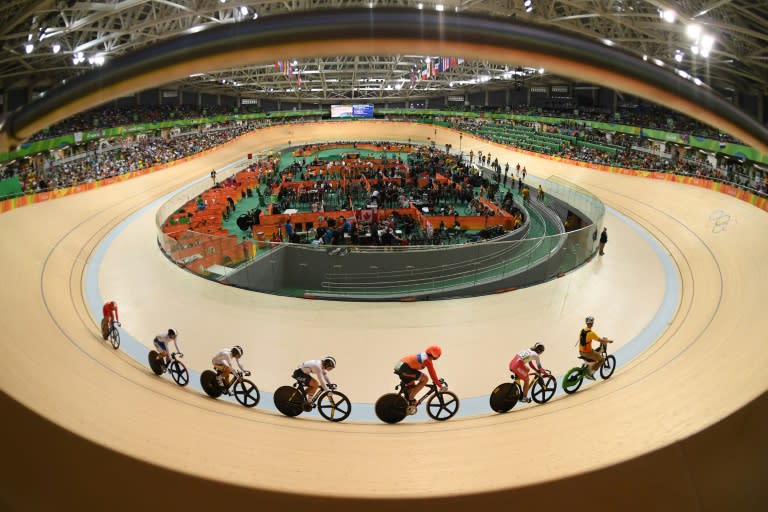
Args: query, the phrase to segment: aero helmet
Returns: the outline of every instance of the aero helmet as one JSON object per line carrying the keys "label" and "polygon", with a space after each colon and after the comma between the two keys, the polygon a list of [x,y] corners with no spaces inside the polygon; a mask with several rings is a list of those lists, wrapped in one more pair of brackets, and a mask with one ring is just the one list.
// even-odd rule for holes
{"label": "aero helmet", "polygon": [[241,357],[242,356],[244,352],[241,346],[237,345],[231,349],[231,351],[233,356],[237,358]]}
{"label": "aero helmet", "polygon": [[177,332],[176,329],[170,328],[169,328],[167,332],[167,336],[171,337],[175,337],[177,336]]}
{"label": "aero helmet", "polygon": [[334,357],[330,356],[326,356],[322,361],[323,365],[327,366],[331,368],[335,368],[336,366],[336,361]]}
{"label": "aero helmet", "polygon": [[440,358],[442,351],[441,347],[437,345],[433,345],[428,347],[425,351],[427,355],[432,357],[436,359]]}
{"label": "aero helmet", "polygon": [[532,350],[540,354],[544,352],[545,350],[545,346],[541,343],[538,342],[534,344],[531,349]]}

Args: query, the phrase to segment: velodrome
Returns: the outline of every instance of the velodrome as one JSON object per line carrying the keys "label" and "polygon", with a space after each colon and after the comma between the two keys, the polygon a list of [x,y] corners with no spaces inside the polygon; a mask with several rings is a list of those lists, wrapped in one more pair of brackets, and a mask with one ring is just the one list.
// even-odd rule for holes
{"label": "velodrome", "polygon": [[[437,368],[461,397],[477,397],[507,377],[505,357],[538,339],[550,347],[543,360],[559,374],[573,362],[573,341],[585,314],[598,316],[597,332],[624,341],[639,334],[657,314],[665,285],[656,255],[614,214],[606,218],[612,236],[606,255],[551,283],[504,294],[439,302],[367,304],[310,301],[262,295],[217,285],[175,268],[157,250],[153,215],[139,215],[117,235],[112,231],[136,212],[246,154],[303,141],[404,139],[427,141],[434,129],[414,124],[373,122],[365,126],[328,124],[279,126],[255,132],[202,157],[147,176],[88,192],[15,210],[0,216],[6,291],[2,299],[4,333],[2,385],[6,415],[16,419],[4,427],[13,470],[2,479],[13,508],[67,508],[87,500],[109,499],[112,508],[127,509],[166,499],[175,506],[219,503],[221,495],[272,507],[310,505],[320,509],[389,509],[395,500],[454,508],[498,505],[510,501],[560,506],[577,501],[585,485],[607,486],[606,504],[634,508],[653,506],[662,495],[666,506],[689,510],[728,504],[749,508],[766,497],[759,484],[765,469],[766,442],[758,432],[766,410],[764,367],[768,358],[760,323],[768,248],[761,240],[768,232],[766,212],[729,196],[685,185],[605,173],[523,154],[464,135],[464,149],[490,151],[511,163],[519,161],[538,177],[559,176],[587,189],[654,238],[674,265],[679,292],[669,322],[649,348],[621,366],[612,378],[571,395],[504,415],[478,414],[441,423],[418,421],[392,427],[372,422],[325,423],[217,401],[152,375],[144,363],[101,343],[85,277],[106,237],[114,237],[97,269],[99,294],[119,301],[126,331],[145,345],[157,330],[178,327],[190,367],[202,371],[211,348],[242,342],[247,351],[245,362],[265,392],[283,383],[296,361],[333,352],[341,364],[333,376],[355,401],[370,402],[395,384],[389,368],[399,356],[438,340],[446,351]],[[713,231],[711,215],[724,210],[735,220],[725,230]],[[458,146],[458,131],[439,129],[436,140]]]}

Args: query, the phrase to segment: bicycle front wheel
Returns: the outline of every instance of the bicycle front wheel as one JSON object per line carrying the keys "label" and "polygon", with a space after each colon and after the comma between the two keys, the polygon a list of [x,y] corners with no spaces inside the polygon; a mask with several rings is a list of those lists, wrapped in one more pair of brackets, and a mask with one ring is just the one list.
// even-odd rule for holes
{"label": "bicycle front wheel", "polygon": [[283,414],[289,417],[294,417],[299,415],[302,413],[304,400],[302,393],[294,387],[288,386],[282,386],[274,392],[274,403],[277,409]]}
{"label": "bicycle front wheel", "polygon": [[607,379],[611,377],[615,370],[616,364],[616,358],[612,355],[608,355],[600,368],[600,374],[603,379]]}
{"label": "bicycle front wheel", "polygon": [[113,326],[110,332],[109,338],[114,349],[116,350],[119,348],[120,344],[120,336],[119,332],[117,328]]}
{"label": "bicycle front wheel", "polygon": [[169,372],[173,380],[180,386],[186,386],[189,381],[189,375],[187,370],[184,364],[176,360],[174,360],[169,367]]}
{"label": "bicycle front wheel", "polygon": [[536,378],[531,388],[531,396],[534,402],[541,404],[545,403],[553,397],[556,391],[557,385],[556,379],[550,375],[544,375]]}
{"label": "bicycle front wheel", "polygon": [[430,417],[438,421],[444,421],[449,419],[455,415],[459,407],[459,400],[456,394],[449,391],[439,392],[430,397],[427,403],[427,412]]}
{"label": "bicycle front wheel", "polygon": [[351,404],[348,398],[342,393],[334,390],[330,390],[322,394],[318,400],[318,409],[321,415],[327,420],[334,422],[340,422],[346,419],[351,412]]}
{"label": "bicycle front wheel", "polygon": [[584,377],[581,368],[573,368],[565,374],[562,382],[562,386],[564,391],[569,394],[575,393],[581,386],[583,382]]}
{"label": "bicycle front wheel", "polygon": [[378,399],[375,405],[375,411],[378,418],[383,422],[392,424],[400,422],[406,417],[407,413],[406,409],[408,405],[406,400],[400,394],[390,393],[384,395]]}
{"label": "bicycle front wheel", "polygon": [[498,413],[505,413],[512,409],[516,404],[520,396],[520,391],[518,386],[511,382],[505,382],[496,387],[492,392],[489,400],[491,409]]}
{"label": "bicycle front wheel", "polygon": [[237,401],[242,405],[249,408],[253,407],[258,404],[260,398],[260,394],[258,389],[250,380],[244,379],[235,383],[233,387],[233,393]]}

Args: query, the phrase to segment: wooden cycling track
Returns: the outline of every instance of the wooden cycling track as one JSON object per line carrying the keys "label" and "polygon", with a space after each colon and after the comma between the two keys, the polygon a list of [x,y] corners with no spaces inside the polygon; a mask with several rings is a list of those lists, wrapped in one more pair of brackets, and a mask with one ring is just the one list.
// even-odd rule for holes
{"label": "wooden cycling track", "polygon": [[[136,179],[0,215],[4,292],[2,296],[2,434],[5,460],[0,481],[0,509],[71,509],[98,503],[113,509],[133,509],[151,504],[174,508],[246,503],[267,509],[312,506],[320,510],[387,510],[399,504],[422,505],[446,510],[521,504],[559,506],[585,502],[607,509],[755,509],[765,503],[768,445],[761,429],[768,410],[764,372],[768,359],[762,318],[768,256],[768,214],[726,195],[689,186],[600,172],[520,154],[465,134],[461,148],[488,151],[513,165],[518,161],[538,176],[558,175],[594,193],[611,209],[631,219],[656,238],[673,261],[680,285],[677,308],[667,328],[649,348],[620,368],[612,378],[542,406],[527,407],[505,415],[485,414],[440,423],[421,421],[392,426],[365,422],[330,423],[301,417],[296,419],[211,399],[151,374],[145,364],[104,344],[85,298],[83,278],[94,250],[117,225],[152,202],[209,173],[211,169],[267,148],[318,140],[435,140],[459,148],[458,131],[414,124],[371,122],[279,126],[255,132],[197,159]],[[105,254],[98,285],[103,296],[118,300],[125,330],[149,346],[152,334],[171,326],[179,328],[188,366],[202,371],[213,350],[236,343],[246,346],[244,362],[263,391],[286,382],[291,366],[303,359],[333,353],[341,363],[332,376],[355,402],[371,402],[395,384],[390,368],[397,358],[437,340],[446,351],[437,368],[461,397],[480,396],[508,378],[506,363],[513,353],[538,339],[548,344],[544,360],[558,375],[575,361],[573,342],[585,314],[597,315],[596,331],[624,342],[641,330],[659,306],[659,266],[630,231],[610,213],[608,254],[553,282],[505,294],[437,302],[366,304],[301,300],[263,295],[216,285],[178,269],[158,253],[151,213],[133,220]],[[719,211],[732,219],[725,229],[712,229]]]}

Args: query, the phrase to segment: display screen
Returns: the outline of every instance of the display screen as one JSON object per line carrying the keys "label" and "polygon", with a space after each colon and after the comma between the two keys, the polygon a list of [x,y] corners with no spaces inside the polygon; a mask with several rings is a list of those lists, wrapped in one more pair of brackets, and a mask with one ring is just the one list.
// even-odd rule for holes
{"label": "display screen", "polygon": [[331,105],[331,118],[373,118],[374,104],[359,104],[357,105]]}

